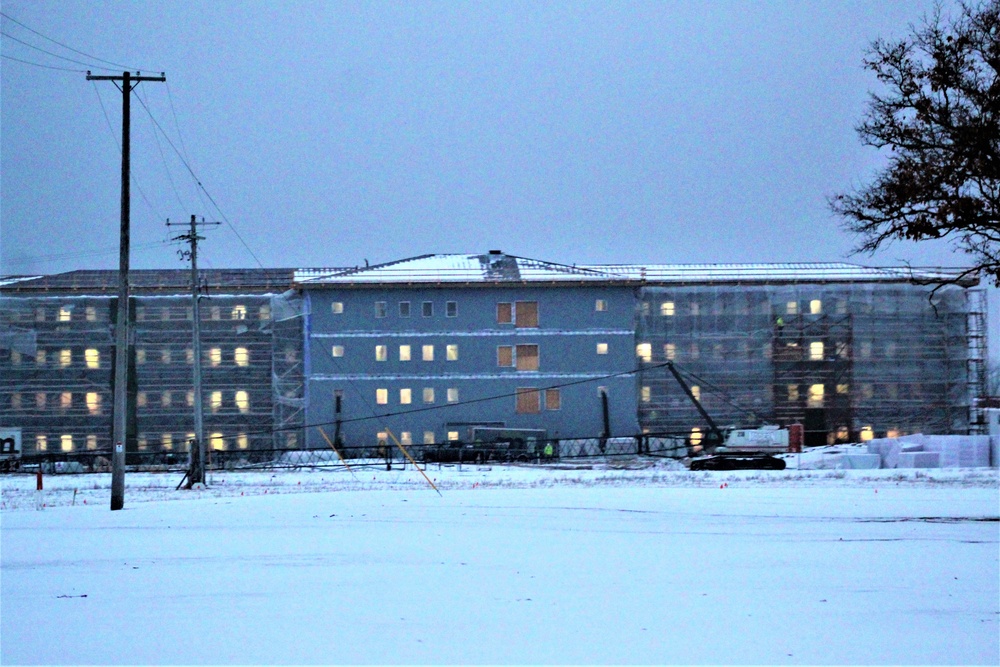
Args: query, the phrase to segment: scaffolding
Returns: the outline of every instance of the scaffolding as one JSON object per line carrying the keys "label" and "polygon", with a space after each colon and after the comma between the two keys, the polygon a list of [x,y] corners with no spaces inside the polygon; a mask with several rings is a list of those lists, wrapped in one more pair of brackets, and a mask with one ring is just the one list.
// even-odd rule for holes
{"label": "scaffolding", "polygon": [[[0,398],[0,426],[21,428],[24,453],[110,450],[115,313],[115,272],[87,272],[5,284],[0,296]],[[272,312],[288,310],[280,294],[268,290],[290,281],[291,271],[254,271],[200,272],[203,283],[201,313],[204,425],[209,450],[272,450],[285,433],[301,428],[303,396],[301,318],[276,321]],[[129,392],[131,418],[126,437],[126,453],[168,452],[185,459],[194,433],[193,349],[192,344],[193,314],[182,271],[134,271],[134,342]],[[275,376],[275,359],[299,360]],[[297,410],[286,411],[284,406],[297,404]]]}
{"label": "scaffolding", "polygon": [[907,433],[970,433],[982,428],[973,406],[985,387],[986,340],[984,292],[951,285],[938,287],[902,282],[817,283],[805,281],[779,285],[647,285],[639,288],[636,337],[638,356],[644,368],[638,375],[640,423],[646,432],[699,434],[706,428],[694,407],[660,363],[670,360],[686,375],[707,411],[721,424],[749,427],[764,424],[804,424],[807,446]]}

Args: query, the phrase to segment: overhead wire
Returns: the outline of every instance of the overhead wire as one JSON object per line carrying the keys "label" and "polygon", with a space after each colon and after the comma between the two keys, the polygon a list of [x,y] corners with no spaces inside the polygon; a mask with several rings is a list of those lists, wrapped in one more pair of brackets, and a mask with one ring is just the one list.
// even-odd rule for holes
{"label": "overhead wire", "polygon": [[[155,127],[151,122],[152,133],[154,137],[166,174],[169,183],[177,201],[181,208],[185,208],[185,204],[182,200],[176,186],[162,148],[161,142]],[[143,103],[148,104],[148,98],[145,93],[145,88],[142,88],[142,95],[146,98]]]}
{"label": "overhead wire", "polygon": [[[127,70],[136,70],[140,71],[144,69],[148,71],[156,71],[151,68],[131,67],[110,61],[101,58],[74,48],[68,45],[58,41],[30,27],[6,13],[0,11],[0,16],[7,19],[34,34],[50,42],[75,53],[100,62]],[[99,68],[103,70],[109,68]]]}
{"label": "overhead wire", "polygon": [[86,73],[87,70],[67,68],[43,64],[18,58],[5,54],[0,54],[2,58],[37,67],[52,70],[80,73]]}
{"label": "overhead wire", "polygon": [[108,71],[114,71],[109,68],[78,60],[57,54],[42,48],[38,47],[5,32],[0,29],[0,35],[19,43],[29,48],[59,59],[76,64],[87,66],[93,69],[98,69]]}

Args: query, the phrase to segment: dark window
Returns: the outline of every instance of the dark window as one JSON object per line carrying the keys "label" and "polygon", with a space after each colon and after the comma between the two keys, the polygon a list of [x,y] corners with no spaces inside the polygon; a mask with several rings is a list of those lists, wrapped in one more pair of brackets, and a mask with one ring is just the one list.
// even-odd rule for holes
{"label": "dark window", "polygon": [[433,317],[433,303],[428,301],[422,302],[422,313],[423,317]]}
{"label": "dark window", "polygon": [[399,316],[404,318],[410,316],[410,301],[403,301],[399,303]]}
{"label": "dark window", "polygon": [[375,318],[382,318],[386,317],[387,313],[387,303],[383,301],[376,301],[375,304]]}
{"label": "dark window", "polygon": [[457,317],[457,302],[453,301],[447,301],[446,304],[446,317]]}

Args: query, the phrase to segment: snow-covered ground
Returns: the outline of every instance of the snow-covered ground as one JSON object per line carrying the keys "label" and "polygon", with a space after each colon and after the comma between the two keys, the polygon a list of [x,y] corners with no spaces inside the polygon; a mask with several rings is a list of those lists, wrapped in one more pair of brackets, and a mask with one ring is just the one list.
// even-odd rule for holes
{"label": "snow-covered ground", "polygon": [[426,472],[442,491],[438,496],[416,470],[365,469],[213,474],[205,491],[175,491],[178,475],[128,475],[125,511],[109,512],[109,475],[46,476],[43,511],[35,511],[35,477],[3,476],[0,521],[0,664],[459,663],[972,663],[1000,664],[1000,495],[997,469],[877,470],[692,473],[667,464],[592,462],[587,466],[430,467]]}

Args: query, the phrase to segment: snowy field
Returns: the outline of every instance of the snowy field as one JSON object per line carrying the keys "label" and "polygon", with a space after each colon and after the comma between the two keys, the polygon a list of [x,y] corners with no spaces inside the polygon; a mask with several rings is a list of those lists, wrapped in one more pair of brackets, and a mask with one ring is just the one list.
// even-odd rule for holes
{"label": "snowy field", "polygon": [[672,465],[602,464],[574,467],[430,467],[426,472],[442,491],[437,495],[416,470],[362,469],[213,474],[205,491],[176,491],[177,475],[129,474],[123,511],[109,512],[109,475],[46,476],[42,510],[37,512],[34,476],[1,476],[0,547],[0,664],[94,664],[521,663],[1000,664],[1000,495],[997,469],[875,470],[691,473]]}

